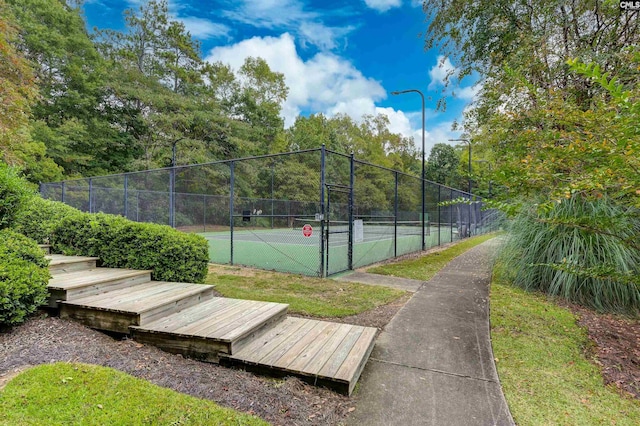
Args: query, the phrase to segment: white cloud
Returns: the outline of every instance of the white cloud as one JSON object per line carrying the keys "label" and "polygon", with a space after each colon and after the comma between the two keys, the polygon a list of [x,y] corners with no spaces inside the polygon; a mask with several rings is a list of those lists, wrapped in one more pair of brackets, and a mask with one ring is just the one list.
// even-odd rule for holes
{"label": "white cloud", "polygon": [[354,30],[355,27],[351,26],[345,27],[329,27],[316,22],[302,22],[297,30],[303,44],[309,43],[316,46],[322,50],[334,50],[337,46],[337,40],[344,37],[349,33]]}
{"label": "white cloud", "polygon": [[362,115],[375,113],[375,102],[385,98],[386,92],[378,81],[366,77],[347,60],[331,53],[320,52],[306,61],[302,60],[297,52],[293,36],[287,33],[277,37],[254,37],[232,45],[213,48],[205,59],[211,62],[218,61],[229,64],[233,69],[239,69],[247,56],[262,57],[269,65],[272,70],[283,73],[289,90],[289,95],[283,107],[283,114],[286,126],[290,126],[301,111],[306,110],[325,113],[331,115],[338,113],[346,113],[358,120]]}
{"label": "white cloud", "polygon": [[428,73],[430,80],[428,87],[429,90],[434,90],[440,87],[445,87],[450,79],[457,76],[458,72],[457,68],[451,63],[448,57],[440,55],[437,59],[437,63],[430,69]]}
{"label": "white cloud", "polygon": [[399,0],[364,0],[366,5],[370,8],[375,10],[379,12],[385,12],[393,8],[400,7],[403,1]]}
{"label": "white cloud", "polygon": [[211,38],[225,37],[229,37],[230,28],[225,25],[217,23],[201,18],[187,16],[189,17],[179,17],[173,18],[182,22],[185,26],[186,30],[190,32],[193,37],[203,40]]}
{"label": "white cloud", "polygon": [[480,84],[476,84],[470,86],[457,88],[454,92],[456,97],[463,100],[468,101],[474,101],[482,86]]}
{"label": "white cloud", "polygon": [[333,27],[325,25],[322,21],[322,16],[317,12],[306,9],[304,3],[299,0],[241,0],[233,3],[234,9],[221,12],[225,17],[233,21],[258,28],[273,30],[287,31],[296,35],[303,46],[307,44],[312,44],[322,50],[332,50],[336,48],[338,39],[345,36],[356,28],[352,26],[340,27]]}

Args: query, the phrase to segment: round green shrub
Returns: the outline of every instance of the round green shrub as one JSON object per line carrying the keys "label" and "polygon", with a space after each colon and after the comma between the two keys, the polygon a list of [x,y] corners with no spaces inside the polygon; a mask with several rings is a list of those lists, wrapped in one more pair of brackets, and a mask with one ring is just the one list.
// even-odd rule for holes
{"label": "round green shrub", "polygon": [[40,306],[44,304],[48,296],[47,285],[50,277],[48,269],[48,261],[35,241],[8,229],[0,230],[0,326],[10,326],[20,324]]}
{"label": "round green shrub", "polygon": [[24,202],[31,197],[35,196],[30,184],[18,176],[16,169],[8,166],[4,163],[0,163],[0,229],[9,227],[12,223],[14,218]]}
{"label": "round green shrub", "polygon": [[512,221],[509,234],[499,257],[500,270],[516,285],[526,289],[539,291],[556,296],[602,311],[636,315],[640,314],[640,252],[638,245],[640,234],[640,217],[637,211],[622,207],[605,198],[590,201],[576,196],[545,208],[535,205],[528,206]]}

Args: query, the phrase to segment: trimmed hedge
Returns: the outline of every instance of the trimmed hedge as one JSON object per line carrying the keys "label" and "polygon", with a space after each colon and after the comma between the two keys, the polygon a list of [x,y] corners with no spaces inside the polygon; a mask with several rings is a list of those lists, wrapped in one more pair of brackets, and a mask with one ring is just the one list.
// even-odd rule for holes
{"label": "trimmed hedge", "polygon": [[93,214],[85,213],[59,202],[49,201],[36,197],[26,203],[15,222],[15,229],[41,242],[49,241],[55,252],[60,252],[70,255],[82,255],[99,257],[102,266],[134,269],[153,270],[153,280],[202,283],[206,277],[209,258],[207,241],[203,237],[184,233],[163,225],[133,222],[123,217],[101,213]]}
{"label": "trimmed hedge", "polygon": [[49,239],[60,222],[65,218],[82,215],[82,212],[74,208],[63,203],[43,199],[38,196],[33,196],[24,202],[23,206],[17,214],[11,228],[33,239],[42,244],[49,243]]}
{"label": "trimmed hedge", "polygon": [[48,296],[47,285],[50,277],[48,269],[48,261],[35,241],[13,231],[6,229],[0,231],[0,326],[10,326],[20,324],[32,313],[36,311],[38,307],[44,304]]}
{"label": "trimmed hedge", "polygon": [[10,167],[3,163],[0,163],[0,229],[9,227],[13,221],[16,214],[20,209],[22,204],[30,197],[33,197],[33,191],[29,189],[29,184],[18,176],[16,169]]}
{"label": "trimmed hedge", "polygon": [[76,254],[99,257],[104,266],[137,269],[153,269],[153,279],[161,281],[173,281],[203,283],[206,276],[208,261],[208,244],[204,238],[193,234],[182,233],[167,226],[133,222],[122,217],[100,213],[96,214],[83,213],[62,219],[54,231],[51,241],[54,249],[69,254]]}

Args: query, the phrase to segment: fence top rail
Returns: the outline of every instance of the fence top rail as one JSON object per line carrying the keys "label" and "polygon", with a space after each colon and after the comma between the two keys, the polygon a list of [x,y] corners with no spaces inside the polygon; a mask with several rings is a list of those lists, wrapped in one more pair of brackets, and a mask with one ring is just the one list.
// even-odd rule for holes
{"label": "fence top rail", "polygon": [[[61,181],[41,183],[44,186],[49,186],[79,182],[89,182],[94,179],[101,179],[134,176],[132,175],[145,174],[162,171],[167,172],[173,170],[177,171],[197,167],[216,165],[228,164],[259,159],[263,159],[281,157],[316,152],[320,152],[323,148],[315,148],[303,150],[244,157],[226,160],[218,160],[209,162],[187,165],[173,166],[161,168],[105,175],[63,180]],[[353,157],[355,163],[368,166],[373,167],[420,180],[420,177],[404,172],[371,163],[363,160],[359,160]],[[483,199],[480,196],[439,183],[424,179],[424,182],[446,189],[456,191],[462,196],[466,196],[473,197],[478,200]],[[346,158],[352,158],[352,154],[346,154],[331,150],[325,148],[325,152],[333,155],[337,155]]]}
{"label": "fence top rail", "polygon": [[315,152],[320,152],[321,148],[310,149],[273,154],[269,154],[254,156],[236,158],[227,160],[217,160],[209,162],[195,164],[174,166],[146,170],[112,174],[107,175],[78,178],[52,182],[40,183],[43,185],[47,185],[64,184],[72,182],[87,181],[92,179],[111,178],[122,176],[131,176],[131,175],[164,171],[178,170],[196,167],[232,163],[260,159],[280,157]]}

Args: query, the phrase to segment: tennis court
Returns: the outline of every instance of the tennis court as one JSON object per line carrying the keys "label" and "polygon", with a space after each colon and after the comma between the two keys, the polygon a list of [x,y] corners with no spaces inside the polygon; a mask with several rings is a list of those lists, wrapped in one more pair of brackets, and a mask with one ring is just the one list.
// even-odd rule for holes
{"label": "tennis court", "polygon": [[210,260],[216,263],[245,265],[265,269],[315,276],[327,276],[488,231],[499,225],[502,216],[482,209],[482,200],[472,194],[421,179],[412,175],[359,160],[354,157],[322,148],[236,159],[40,184],[43,198],[61,201],[83,211],[116,214],[135,221],[168,225],[181,231],[198,233],[208,239]]}
{"label": "tennis court", "polygon": [[[231,231],[199,233],[208,240],[211,260],[216,263],[245,265],[261,269],[283,271],[308,275],[323,275],[321,268],[324,268],[324,275],[332,275],[349,269],[349,228],[342,222],[335,224],[330,222],[325,226],[323,239],[320,222],[308,221],[303,224],[311,226],[311,235],[305,236],[302,225],[298,227],[269,229],[238,229],[233,231],[233,261],[231,257]],[[402,225],[395,227],[387,223],[364,224],[361,235],[354,235],[352,258],[352,267],[357,268],[398,256],[420,250],[422,246],[420,222],[415,222],[410,225]],[[457,238],[457,231],[452,233],[450,226],[440,228],[432,226],[425,229],[425,246],[430,247],[438,245],[440,231],[440,241],[450,241],[452,237]]]}

